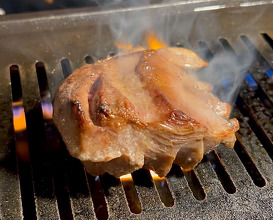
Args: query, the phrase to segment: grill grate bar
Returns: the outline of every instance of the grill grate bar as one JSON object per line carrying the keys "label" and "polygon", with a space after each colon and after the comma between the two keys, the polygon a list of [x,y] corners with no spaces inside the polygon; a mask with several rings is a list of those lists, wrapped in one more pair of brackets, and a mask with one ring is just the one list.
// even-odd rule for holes
{"label": "grill grate bar", "polygon": [[[16,147],[16,151],[18,160],[19,172],[21,195],[23,210],[23,214],[24,218],[28,219],[36,219],[35,205],[33,187],[32,168],[28,161],[30,161],[29,154],[29,148],[26,131],[15,132]],[[21,104],[14,105],[13,108],[14,118],[16,115],[18,110],[22,110],[24,114],[23,106],[20,102],[22,98],[22,90],[19,69],[18,65],[12,65],[10,68],[10,75],[12,90],[12,98],[13,103],[18,102]],[[14,131],[15,129],[15,119],[14,121]]]}
{"label": "grill grate bar", "polygon": [[[251,117],[255,122],[257,124],[259,131],[261,127],[263,132],[263,133],[267,138],[267,142],[272,142],[273,140],[271,136],[272,136],[270,128],[272,126],[270,120],[270,112],[268,111],[260,100],[260,99],[257,93],[250,88],[249,87],[245,85],[243,90],[241,91],[239,96],[243,101],[246,106],[245,107],[247,108],[245,112],[241,107],[241,106],[240,102],[237,102],[238,107],[244,112],[251,115]],[[233,50],[232,48],[237,48],[235,49],[243,50],[240,44],[231,41],[231,45],[230,50],[234,51]],[[252,48],[251,52],[257,54],[253,48]],[[242,39],[248,39],[245,35]],[[262,62],[263,60],[259,58],[258,61]],[[239,53],[236,50],[236,54],[240,54],[240,50]],[[261,76],[261,73],[256,73],[256,75],[260,74]]]}
{"label": "grill grate bar", "polygon": [[[4,68],[14,62],[20,63],[23,70],[24,92],[29,85],[29,91],[24,93],[25,107],[29,125],[29,118],[36,119],[32,128],[28,127],[28,132],[38,128],[47,135],[40,134],[39,140],[32,141],[34,133],[30,135],[29,142],[32,155],[39,156],[32,161],[33,167],[27,167],[23,171],[23,165],[30,165],[24,161],[19,161],[20,181],[24,185],[23,174],[28,175],[26,181],[30,181],[29,188],[34,189],[36,209],[39,219],[44,217],[65,219],[96,218],[91,199],[96,209],[100,203],[94,197],[99,194],[101,199],[105,199],[103,214],[107,211],[109,219],[178,219],[182,218],[189,219],[207,218],[205,219],[251,219],[272,218],[272,163],[273,153],[270,132],[272,125],[272,86],[266,73],[270,63],[272,67],[272,50],[257,31],[257,27],[264,31],[272,28],[272,4],[254,7],[236,7],[236,10],[226,8],[217,10],[198,12],[191,12],[199,3],[186,7],[182,6],[172,7],[168,6],[167,10],[171,15],[169,21],[176,20],[175,33],[166,32],[173,46],[178,40],[186,46],[190,45],[189,41],[196,42],[201,38],[198,49],[209,60],[215,53],[227,48],[227,42],[236,50],[237,57],[243,58],[245,52],[250,54],[247,46],[240,38],[239,34],[244,33],[252,43],[261,42],[257,49],[267,62],[255,58],[255,62],[259,64],[256,69],[250,70],[251,74],[259,85],[257,90],[247,88],[242,91],[238,100],[239,113],[242,117],[241,129],[238,133],[239,149],[243,149],[248,155],[247,160],[243,161],[241,154],[231,149],[226,149],[220,146],[217,151],[219,155],[219,161],[236,187],[236,191],[231,195],[225,191],[209,160],[205,159],[194,171],[206,197],[201,201],[197,200],[193,195],[186,178],[179,168],[174,165],[172,170],[166,179],[175,204],[172,208],[167,208],[162,205],[154,183],[151,185],[139,184],[143,174],[135,177],[136,190],[142,204],[142,212],[138,214],[132,214],[126,201],[125,193],[120,181],[108,175],[100,177],[98,182],[92,183],[94,177],[87,175],[88,182],[86,183],[86,174],[79,161],[71,158],[60,141],[58,134],[51,120],[44,118],[41,109],[41,102],[43,98],[42,90],[47,90],[45,85],[35,78],[34,60],[42,60],[47,68],[47,80],[52,99],[57,88],[64,78],[61,60],[65,57],[70,64],[66,76],[83,62],[86,54],[91,54],[93,60],[104,57],[110,51],[114,51],[114,40],[107,25],[109,19],[114,20],[115,16],[121,17],[115,10],[109,12],[73,14],[73,19],[68,19],[68,16],[60,15],[53,18],[40,17],[36,20],[26,18],[19,22],[15,20],[1,22],[0,25],[8,32],[0,33],[0,43],[6,55],[0,60],[0,67]],[[12,134],[10,88],[5,87],[9,81],[4,73],[4,83],[0,82],[0,99],[1,119],[7,118],[8,120],[1,122],[0,142],[2,146],[1,151],[6,155],[13,155],[10,149],[14,148]],[[2,191],[1,195],[9,195],[9,201],[14,201],[15,209],[12,213],[5,209],[11,207],[0,207],[0,217],[5,216],[22,218],[22,207],[20,196],[16,159],[14,155],[9,161],[14,167],[13,179],[15,187],[6,186],[10,181],[11,172],[7,171],[4,165],[0,167],[0,175],[4,175],[4,182],[0,181],[0,187],[8,187],[9,191]],[[258,188],[251,179],[260,178],[248,175],[256,169],[265,180],[266,185]],[[265,12],[267,16],[262,16],[255,21],[255,25],[246,28],[243,24],[251,17],[260,13],[256,11]],[[213,19],[223,26],[223,30],[216,28],[203,28],[202,36],[198,31],[199,27],[206,27]],[[193,29],[184,31],[183,27],[185,19],[194,21]],[[244,168],[249,161],[253,161],[251,171]],[[92,191],[99,188],[101,182],[103,189],[99,193]],[[99,215],[96,210],[96,216],[106,220],[107,215]],[[9,43],[17,50],[5,49]],[[45,41],[45,36],[50,36],[50,42]],[[122,15],[132,12],[121,10]],[[86,63],[93,62],[90,58],[86,58]],[[164,6],[157,11],[165,12]],[[36,142],[39,149],[32,148]],[[273,32],[266,32],[271,38]],[[158,10],[153,6],[152,13]],[[151,13],[148,8],[143,11]],[[42,154],[47,150],[50,154]],[[215,43],[214,39],[221,39]],[[19,39],[16,33],[20,33]],[[63,26],[64,20],[67,25]]]}
{"label": "grill grate bar", "polygon": [[236,134],[238,142],[245,148],[255,165],[264,178],[266,178],[269,182],[273,180],[272,178],[273,178],[271,174],[272,167],[272,160],[271,160],[263,146],[252,130],[248,124],[248,118],[243,116],[239,111],[239,110],[235,108],[233,114],[239,121],[240,123],[240,129]]}
{"label": "grill grate bar", "polygon": [[[195,168],[197,175],[201,182],[204,189],[204,191],[206,195],[206,200],[202,201],[205,202],[207,199],[209,203],[210,202],[214,203],[216,202],[215,197],[220,197],[223,195],[228,198],[228,194],[224,188],[217,175],[210,162],[207,158],[207,156],[205,156],[201,163]],[[229,182],[225,182],[224,184],[229,184]]]}
{"label": "grill grate bar", "polygon": [[245,114],[249,114],[253,122],[254,124],[255,122],[256,128],[252,123],[252,128],[254,131],[260,138],[259,138],[261,142],[264,142],[264,147],[272,148],[273,146],[273,132],[271,128],[272,128],[273,124],[272,120],[272,116],[270,113],[260,101],[259,98],[252,98],[255,97],[255,92],[252,91],[248,89],[246,89],[240,93],[240,99],[243,101],[245,110]]}
{"label": "grill grate bar", "polygon": [[54,168],[53,173],[56,196],[58,204],[58,211],[61,219],[65,220],[68,219],[68,220],[73,219],[72,211],[69,194],[68,189],[67,179],[64,167],[64,158],[60,155],[59,162],[54,163]]}
{"label": "grill grate bar", "polygon": [[86,174],[86,176],[89,186],[89,190],[91,194],[97,219],[104,220],[108,219],[108,215],[107,206],[105,200],[103,189],[101,185],[100,179],[98,176],[96,177]]}
{"label": "grill grate bar", "polygon": [[9,86],[8,69],[2,69],[1,72],[6,72],[6,77],[1,77],[0,84],[0,147],[0,187],[1,191],[0,196],[0,219],[22,219],[22,208],[20,187],[16,156],[15,151],[15,144],[13,139],[12,122],[11,99],[11,89]]}
{"label": "grill grate bar", "polygon": [[93,219],[95,218],[95,214],[91,196],[88,187],[86,180],[85,171],[79,161],[70,157],[66,160],[67,180],[68,178],[69,192],[71,201],[71,205],[73,216],[76,219]]}
{"label": "grill grate bar", "polygon": [[114,177],[106,174],[102,176],[101,175],[100,180],[103,188],[107,206],[109,219],[113,218],[120,219],[134,219],[135,215],[131,213],[128,205],[126,201],[125,193],[122,187],[120,180]]}
{"label": "grill grate bar", "polygon": [[264,61],[269,65],[269,67],[273,68],[273,58],[272,49],[265,40],[262,36],[261,32],[260,34],[259,32],[258,36],[250,35],[246,37],[247,36],[242,36],[242,39],[248,48],[258,59],[263,60],[264,57]]}
{"label": "grill grate bar", "polygon": [[236,143],[235,144],[234,149],[244,166],[246,170],[251,177],[255,185],[262,187],[266,185],[265,180],[259,171],[251,158],[248,153],[242,145],[238,142]]}
{"label": "grill grate bar", "polygon": [[184,172],[184,175],[192,192],[194,196],[197,200],[204,200],[206,195],[202,186],[194,170],[192,170],[188,172]]}
{"label": "grill grate bar", "polygon": [[188,186],[187,180],[186,179],[180,167],[174,164],[173,165],[171,170],[169,173],[166,178],[170,190],[174,199],[174,207],[179,207],[181,208],[181,212],[183,211],[182,208],[183,207],[183,209],[187,210],[187,206],[183,206],[182,205],[181,203],[184,203],[178,198],[187,198],[187,199],[188,203],[187,202],[186,205],[192,203],[196,201],[196,200],[193,195],[192,192]]}
{"label": "grill grate bar", "polygon": [[[272,54],[273,50],[270,48],[265,47],[264,45],[266,45],[262,39],[260,40],[262,41],[258,43],[257,50],[255,47],[249,39],[245,36],[243,37],[244,41],[251,53],[253,53],[258,61],[259,61],[258,66],[252,71],[252,75],[256,81],[259,85],[259,87],[262,91],[273,104],[273,80],[269,78],[267,74],[265,73],[268,71],[272,71],[272,60],[270,65],[270,59],[273,60],[273,56]],[[261,39],[260,35],[258,39]],[[254,41],[254,39],[251,40]]]}
{"label": "grill grate bar", "polygon": [[148,170],[141,169],[132,173],[132,177],[135,185],[136,190],[138,194],[139,198],[143,211],[146,210],[152,209],[152,208],[156,209],[160,207],[161,208],[163,207],[160,200],[160,197],[156,189],[154,184],[150,173]]}
{"label": "grill grate bar", "polygon": [[[234,149],[237,154],[242,162],[244,164],[245,168],[253,180],[256,185],[261,187],[265,185],[265,181],[257,167],[253,162],[253,157],[255,157],[255,152],[254,150],[254,154],[250,155],[249,152],[251,153],[253,151],[247,151],[244,149],[248,149],[250,150],[246,143],[243,144],[243,143],[239,141],[235,145]],[[234,117],[236,117],[240,122],[240,131],[238,131],[236,135],[239,140],[240,140],[240,132],[244,129],[241,127],[244,127],[247,132],[251,132],[251,128],[246,125],[245,124],[242,118],[243,117],[236,107],[233,110]],[[230,45],[229,42],[225,40],[220,40],[225,49],[231,51],[234,55],[238,57],[238,55],[234,52],[233,48],[239,49],[242,50],[241,46],[238,47],[238,44],[235,44],[236,45],[235,47],[233,41]],[[256,138],[253,132],[251,136],[247,135],[243,136],[249,137]],[[257,59],[261,62],[264,60],[257,58],[262,56],[260,56],[260,55],[255,59]],[[247,37],[243,35],[242,39],[247,39]],[[256,75],[262,75],[261,71]],[[256,52],[257,51],[251,50],[252,53]],[[236,51],[237,53],[239,52],[240,53],[242,51]],[[233,47],[231,46],[233,43]],[[260,86],[260,81],[259,84]],[[261,89],[259,86],[258,87]]]}
{"label": "grill grate bar", "polygon": [[230,176],[234,184],[237,189],[236,191],[237,193],[241,193],[245,187],[245,185],[249,185],[253,186],[254,183],[251,182],[251,178],[250,177],[244,168],[239,158],[233,149],[228,149],[220,145],[217,149],[217,153],[219,156],[223,164]]}
{"label": "grill grate bar", "polygon": [[138,197],[137,192],[135,188],[134,181],[133,183],[132,177],[128,177],[130,178],[122,178],[121,181],[122,185],[124,189],[128,204],[131,212],[136,214],[140,214],[142,211],[141,205]]}
{"label": "grill grate bar", "polygon": [[[255,165],[254,165],[252,169],[251,166],[247,166],[246,169],[248,171],[254,182],[255,183],[260,186],[264,186],[265,185],[265,181],[258,170],[257,169]],[[220,42],[225,50],[228,51],[234,55],[232,56],[238,56],[237,54],[240,53],[242,53],[242,51],[237,51],[236,52],[232,49],[234,48],[231,46],[235,44],[237,49],[239,48],[242,50],[242,46],[238,46],[237,47],[238,43],[231,42],[233,43],[229,44],[229,42],[225,39],[220,39]],[[253,164],[252,159],[246,156],[249,154],[241,154],[244,152],[239,150],[241,149],[237,144],[235,148],[236,152],[243,163],[246,167],[246,165],[244,164],[249,163]],[[210,158],[209,156],[212,154],[208,154],[207,157]],[[207,46],[203,44],[203,48]],[[209,50],[209,48],[206,48],[206,50]]]}
{"label": "grill grate bar", "polygon": [[23,103],[25,111],[26,118],[27,132],[28,136],[29,150],[31,159],[33,179],[34,193],[37,217],[40,218],[45,215],[49,215],[53,219],[58,219],[59,217],[57,203],[54,190],[52,172],[51,174],[51,169],[47,164],[47,150],[45,129],[44,124],[42,111],[41,106],[41,100],[36,73],[35,64],[30,64],[20,68],[22,89],[23,97]]}
{"label": "grill grate bar", "polygon": [[232,194],[236,192],[236,189],[232,180],[227,172],[220,159],[219,156],[216,151],[213,151],[206,155],[206,157],[210,162],[215,172],[223,187],[227,193]]}
{"label": "grill grate bar", "polygon": [[174,201],[170,192],[170,190],[167,182],[165,177],[161,178],[157,177],[153,177],[154,185],[155,183],[156,188],[161,200],[165,207],[173,207],[174,203]]}

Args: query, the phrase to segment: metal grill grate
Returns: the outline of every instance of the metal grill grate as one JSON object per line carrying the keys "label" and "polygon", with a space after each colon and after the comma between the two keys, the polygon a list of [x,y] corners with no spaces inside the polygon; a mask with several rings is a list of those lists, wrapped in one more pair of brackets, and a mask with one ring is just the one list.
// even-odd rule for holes
{"label": "metal grill grate", "polygon": [[[213,1],[171,5],[130,10],[120,9],[108,12],[87,12],[76,10],[68,16],[62,12],[55,12],[54,16],[45,16],[44,14],[26,15],[19,20],[17,16],[8,16],[0,19],[0,46],[2,54],[0,61],[0,153],[0,219],[92,219],[217,219],[273,219],[273,163],[273,77],[273,45],[272,4],[243,7],[240,2],[221,2]],[[188,173],[182,173],[181,169],[175,165],[165,179],[152,178],[149,171],[141,170],[134,172],[131,179],[117,179],[109,175],[94,177],[87,175],[79,161],[70,157],[46,110],[52,108],[50,104],[57,87],[70,72],[84,63],[91,63],[95,60],[104,57],[110,52],[115,52],[114,41],[107,24],[111,18],[136,12],[142,10],[144,21],[146,15],[169,12],[170,18],[176,17],[176,22],[191,18],[195,21],[189,33],[170,33],[172,45],[183,45],[195,50],[208,61],[220,51],[225,51],[238,58],[251,53],[255,56],[255,61],[249,70],[243,87],[239,94],[233,113],[239,120],[241,129],[237,134],[237,142],[233,150],[221,147],[205,156],[196,169]],[[26,129],[19,132],[14,131],[13,117],[20,111],[24,113],[26,122]],[[212,19],[218,20],[222,28],[211,28],[209,24]],[[212,4],[225,5],[220,10],[213,10]],[[255,18],[250,27],[244,24],[249,22],[249,18]],[[195,31],[203,26],[202,34]],[[256,17],[262,13],[267,16]]]}

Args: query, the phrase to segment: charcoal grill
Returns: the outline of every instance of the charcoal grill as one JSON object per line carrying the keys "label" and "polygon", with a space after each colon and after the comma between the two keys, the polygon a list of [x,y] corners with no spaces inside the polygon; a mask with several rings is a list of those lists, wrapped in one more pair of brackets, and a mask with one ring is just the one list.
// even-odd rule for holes
{"label": "charcoal grill", "polygon": [[[11,15],[0,18],[0,46],[1,50],[0,69],[0,153],[0,219],[7,219],[144,219],[273,219],[273,123],[272,119],[273,109],[273,80],[272,76],[273,58],[273,5],[271,1],[192,1],[132,8],[118,8],[113,10],[79,9],[63,11],[44,12],[20,15]],[[160,33],[167,33],[175,20],[175,29],[168,33],[168,40],[172,46],[181,45],[195,50],[207,61],[221,51],[225,51],[239,59],[253,54],[254,59],[237,99],[233,114],[240,122],[241,129],[237,133],[237,141],[234,149],[228,149],[220,146],[214,151],[206,155],[201,163],[191,172],[185,174],[175,165],[165,179],[152,178],[149,171],[140,170],[132,174],[134,181],[126,179],[121,181],[109,175],[94,177],[87,175],[79,161],[70,157],[51,119],[46,117],[41,107],[51,102],[58,86],[71,71],[85,63],[106,57],[110,52],[116,52],[115,39],[108,26],[119,16],[130,17],[140,12],[142,17],[136,16],[140,23],[149,18],[156,18],[157,15],[168,16],[166,25],[155,27],[155,31],[160,28]],[[16,108],[23,108],[26,119],[26,131],[14,132],[13,117]],[[192,21],[191,26],[185,29],[185,21]]]}

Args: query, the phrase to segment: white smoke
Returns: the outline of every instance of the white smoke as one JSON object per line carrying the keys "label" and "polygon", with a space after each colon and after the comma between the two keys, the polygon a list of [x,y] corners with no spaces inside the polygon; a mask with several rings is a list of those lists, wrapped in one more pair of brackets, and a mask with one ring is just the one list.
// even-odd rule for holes
{"label": "white smoke", "polygon": [[[117,42],[123,42],[131,44],[134,46],[141,45],[143,41],[144,34],[149,31],[155,32],[156,36],[165,42],[168,46],[175,46],[180,43],[185,47],[198,51],[200,49],[195,46],[199,40],[212,41],[216,43],[218,49],[214,53],[212,58],[209,63],[209,66],[200,71],[198,75],[201,79],[210,83],[214,88],[214,93],[223,101],[233,104],[238,94],[240,86],[246,73],[253,61],[253,56],[249,53],[242,57],[236,56],[233,52],[222,47],[218,38],[221,37],[216,35],[209,40],[207,36],[210,31],[217,33],[223,33],[223,36],[227,35],[229,31],[224,24],[226,22],[219,19],[219,14],[211,13],[209,22],[205,25],[201,20],[203,14],[199,12],[187,17],[187,11],[181,12],[174,7],[181,7],[182,2],[176,1],[164,1],[159,5],[153,5],[148,1],[126,1],[118,0],[117,1],[104,1],[97,1],[98,5],[104,10],[108,10],[116,7],[122,5],[124,6],[124,13],[120,16],[114,16],[111,20],[109,26],[114,37]],[[238,46],[235,44],[233,50]],[[253,18],[254,21],[259,18]],[[236,42],[239,44],[242,42]]]}

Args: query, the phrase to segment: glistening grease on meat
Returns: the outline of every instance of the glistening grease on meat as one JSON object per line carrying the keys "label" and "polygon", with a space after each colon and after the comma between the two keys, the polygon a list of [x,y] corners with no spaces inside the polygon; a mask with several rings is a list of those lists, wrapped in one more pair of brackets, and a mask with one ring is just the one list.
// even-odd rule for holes
{"label": "glistening grease on meat", "polygon": [[153,170],[160,176],[165,176],[170,170],[172,163],[178,164],[185,170],[189,170],[195,167],[202,159],[203,155],[221,143],[228,147],[233,147],[235,140],[235,133],[239,128],[238,121],[234,119],[226,120],[230,113],[230,106],[222,102],[210,92],[212,88],[209,84],[197,80],[189,73],[208,65],[192,51],[182,48],[165,48],[156,50],[138,50],[134,52],[121,54],[82,67],[69,76],[59,88],[55,97],[53,118],[71,155],[81,160],[90,174],[95,175],[100,175],[106,172],[117,177],[134,171],[142,167]]}

